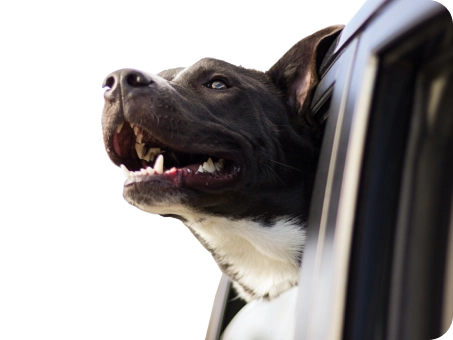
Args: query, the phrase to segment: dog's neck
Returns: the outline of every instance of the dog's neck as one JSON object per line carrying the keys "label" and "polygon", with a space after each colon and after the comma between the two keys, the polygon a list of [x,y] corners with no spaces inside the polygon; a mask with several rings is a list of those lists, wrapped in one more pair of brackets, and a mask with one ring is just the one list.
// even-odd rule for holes
{"label": "dog's neck", "polygon": [[231,220],[223,217],[203,216],[192,215],[185,223],[199,240],[210,252],[223,271],[234,280],[234,285],[240,296],[248,300],[259,297],[272,298],[298,284],[300,258],[302,253],[305,241],[305,230],[298,220],[284,218],[276,219],[272,225],[266,225],[250,220]]}
{"label": "dog's neck", "polygon": [[258,298],[273,299],[288,289],[298,284],[300,263],[306,236],[306,225],[300,218],[283,216],[276,217],[270,222],[266,219],[255,219],[243,218],[237,219],[206,214],[181,205],[162,202],[158,205],[151,206],[136,204],[138,208],[150,213],[166,216],[177,217],[189,228],[194,235],[211,254],[223,272],[231,278],[234,286],[240,297],[248,301]]}

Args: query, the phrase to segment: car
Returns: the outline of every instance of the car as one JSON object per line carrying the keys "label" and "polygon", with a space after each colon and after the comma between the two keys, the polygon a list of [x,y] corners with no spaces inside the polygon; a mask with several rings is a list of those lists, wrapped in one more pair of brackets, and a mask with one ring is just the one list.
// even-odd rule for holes
{"label": "car", "polygon": [[[326,340],[354,339],[425,340],[440,337],[449,329],[453,318],[453,27],[451,14],[439,3],[427,0],[368,0],[343,30],[322,62],[319,71],[321,78],[312,100],[311,113],[324,128],[322,144],[312,198],[307,236],[298,289],[286,295],[281,302],[252,302],[247,305],[236,297],[227,277],[223,276],[215,299],[206,340],[227,339],[317,339]],[[275,322],[275,315],[282,315],[293,323]]]}

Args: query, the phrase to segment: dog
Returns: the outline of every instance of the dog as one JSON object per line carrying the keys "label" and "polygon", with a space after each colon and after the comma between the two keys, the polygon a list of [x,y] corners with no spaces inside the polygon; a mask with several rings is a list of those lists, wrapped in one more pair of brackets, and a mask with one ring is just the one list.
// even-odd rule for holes
{"label": "dog", "polygon": [[230,278],[239,296],[247,301],[259,298],[273,299],[298,283],[299,269],[305,241],[309,206],[320,142],[320,129],[310,115],[309,108],[314,89],[319,80],[318,69],[323,57],[344,26],[331,26],[306,37],[294,46],[266,72],[236,66],[220,60],[205,58],[189,67],[170,69],[155,75],[131,69],[122,69],[108,75],[103,82],[105,103],[102,118],[103,136],[107,154],[114,163],[122,168],[126,176],[123,194],[126,201],[144,211],[181,220],[212,255],[222,271]]}

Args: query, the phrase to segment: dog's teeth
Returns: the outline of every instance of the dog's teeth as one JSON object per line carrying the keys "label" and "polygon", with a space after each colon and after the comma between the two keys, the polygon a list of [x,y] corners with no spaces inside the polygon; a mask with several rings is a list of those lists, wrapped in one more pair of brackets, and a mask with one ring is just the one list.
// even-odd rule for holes
{"label": "dog's teeth", "polygon": [[209,158],[208,161],[203,163],[203,167],[205,171],[212,173],[216,171],[214,170],[216,170],[213,162],[211,158]]}
{"label": "dog's teeth", "polygon": [[121,131],[124,124],[124,122],[122,123],[116,128],[116,132],[119,134]]}
{"label": "dog's teeth", "polygon": [[161,149],[159,148],[150,148],[146,154],[143,158],[145,161],[149,162],[153,160],[154,160],[155,156],[159,154],[161,151]]}
{"label": "dog's teeth", "polygon": [[160,149],[161,148],[152,148],[152,149],[156,156],[160,154],[164,155],[162,154],[165,153],[165,151]]}
{"label": "dog's teeth", "polygon": [[153,168],[149,166],[149,167],[146,168],[147,173],[150,175],[154,175],[154,169]]}
{"label": "dog's teeth", "polygon": [[135,136],[136,135],[137,136],[139,132],[139,127],[138,126],[134,126],[133,128]]}
{"label": "dog's teeth", "polygon": [[206,172],[205,171],[202,165],[200,165],[197,172],[204,173],[202,172]]}
{"label": "dog's teeth", "polygon": [[142,143],[143,138],[143,134],[139,133],[136,137],[136,142],[140,144]]}
{"label": "dog's teeth", "polygon": [[177,168],[176,167],[172,167],[171,169],[165,171],[166,174],[175,174],[177,172]]}
{"label": "dog's teeth", "polygon": [[158,174],[162,174],[163,173],[164,159],[163,155],[160,154],[157,158],[154,165],[154,169]]}
{"label": "dog's teeth", "polygon": [[145,148],[145,144],[140,144],[136,143],[135,145],[135,149],[139,158],[142,159],[143,159],[144,156],[146,152]]}
{"label": "dog's teeth", "polygon": [[143,175],[147,175],[148,173],[149,172],[145,169],[140,169],[140,174]]}
{"label": "dog's teeth", "polygon": [[206,162],[205,162],[202,164],[203,172],[210,172],[208,163]]}
{"label": "dog's teeth", "polygon": [[130,172],[125,165],[121,164],[120,167],[123,172],[124,176],[125,174],[126,179],[128,179],[130,175]]}
{"label": "dog's teeth", "polygon": [[224,161],[223,159],[219,159],[216,163],[214,163],[215,168],[218,172],[219,171],[224,167]]}
{"label": "dog's teeth", "polygon": [[142,159],[148,162],[152,161],[153,159],[154,161],[155,156],[156,155],[152,152],[151,148]]}

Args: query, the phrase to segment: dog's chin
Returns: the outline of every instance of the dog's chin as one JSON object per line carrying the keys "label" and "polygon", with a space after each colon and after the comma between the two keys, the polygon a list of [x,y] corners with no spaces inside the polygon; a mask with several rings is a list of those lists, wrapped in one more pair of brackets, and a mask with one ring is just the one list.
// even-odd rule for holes
{"label": "dog's chin", "polygon": [[180,215],[181,206],[188,207],[197,202],[201,201],[209,200],[209,196],[213,194],[217,195],[224,190],[231,190],[239,180],[241,176],[239,169],[226,173],[216,172],[212,173],[193,170],[194,166],[188,166],[183,168],[173,168],[160,174],[139,174],[130,177],[124,182],[123,196],[127,202],[149,213],[165,215]]}
{"label": "dog's chin", "polygon": [[186,145],[183,152],[181,148],[170,147],[155,137],[144,128],[124,121],[114,129],[110,129],[104,142],[107,154],[114,164],[120,167],[126,179],[124,183],[123,194],[125,199],[142,210],[149,210],[159,206],[180,203],[186,197],[212,192],[217,192],[234,187],[242,176],[242,170],[238,162],[215,153],[209,154],[197,153],[197,150],[192,150]]}

